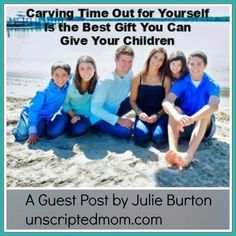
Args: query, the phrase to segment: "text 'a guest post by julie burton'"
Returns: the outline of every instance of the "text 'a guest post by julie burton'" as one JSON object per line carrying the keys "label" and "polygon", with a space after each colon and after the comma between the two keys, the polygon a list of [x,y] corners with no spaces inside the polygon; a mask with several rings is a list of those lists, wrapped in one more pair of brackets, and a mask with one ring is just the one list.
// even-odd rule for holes
{"label": "text 'a guest post by julie burton'", "polygon": [[[7,100],[6,116],[7,121],[5,171],[5,232],[55,231],[59,232],[86,231],[97,232],[101,231],[154,232],[230,232],[232,228],[231,196],[232,192],[230,180],[231,173],[230,146],[230,110],[229,104],[231,71],[230,67],[231,33],[231,5],[202,4],[198,5],[183,4],[173,5],[147,4],[143,5],[133,4],[124,5],[94,4],[85,5],[79,4],[54,5],[50,4],[5,4],[4,9],[5,29],[5,64],[6,76],[5,81]],[[135,53],[132,69],[135,75],[142,69],[149,52],[154,48],[164,47],[168,55],[175,50],[181,50],[187,55],[196,50],[204,51],[209,59],[208,71],[217,81],[225,93],[222,105],[223,112],[216,114],[218,120],[216,138],[210,143],[205,143],[200,148],[196,158],[186,170],[171,169],[160,159],[153,161],[152,156],[166,152],[166,146],[160,147],[150,144],[151,148],[139,148],[131,141],[115,139],[93,131],[80,138],[69,138],[65,135],[54,140],[43,138],[33,148],[15,142],[11,133],[22,108],[36,92],[36,88],[44,88],[49,82],[49,69],[54,61],[66,61],[73,67],[80,55],[92,55],[97,64],[99,77],[102,78],[115,68],[115,50],[122,45],[131,46]]]}

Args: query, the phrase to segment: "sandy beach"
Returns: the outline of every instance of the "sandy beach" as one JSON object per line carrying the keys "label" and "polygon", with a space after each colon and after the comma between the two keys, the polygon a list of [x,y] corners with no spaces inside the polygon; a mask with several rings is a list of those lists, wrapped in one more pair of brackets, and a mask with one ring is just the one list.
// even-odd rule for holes
{"label": "sandy beach", "polygon": [[[7,187],[23,187],[70,188],[79,187],[104,188],[108,187],[117,188],[128,188],[137,187],[141,188],[166,187],[225,187],[229,186],[230,144],[230,119],[228,106],[221,106],[220,110],[216,113],[217,123],[217,132],[212,140],[203,142],[196,154],[194,160],[187,169],[181,171],[173,167],[169,169],[164,159],[164,154],[168,149],[168,144],[158,147],[151,141],[148,148],[141,148],[135,145],[133,140],[124,140],[107,135],[98,133],[93,130],[81,137],[71,137],[67,134],[52,140],[43,138],[35,145],[14,142],[14,137],[11,133],[13,128],[16,124],[23,106],[28,103],[29,98],[7,97],[6,110],[6,126],[5,130],[6,152],[6,181]],[[180,150],[185,150],[186,142],[180,145]]]}

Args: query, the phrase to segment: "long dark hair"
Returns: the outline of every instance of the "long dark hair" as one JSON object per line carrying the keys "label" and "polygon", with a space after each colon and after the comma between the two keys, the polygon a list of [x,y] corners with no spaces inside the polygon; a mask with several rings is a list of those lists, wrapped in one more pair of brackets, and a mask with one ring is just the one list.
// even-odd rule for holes
{"label": "long dark hair", "polygon": [[79,70],[79,66],[82,62],[87,63],[89,63],[93,65],[94,69],[94,74],[89,83],[87,91],[90,94],[93,94],[98,78],[96,65],[94,60],[91,56],[85,55],[87,56],[82,56],[78,58],[75,71],[74,79],[74,83],[80,94],[84,94],[86,91],[83,91],[82,88],[82,77],[80,75]]}
{"label": "long dark hair", "polygon": [[141,72],[140,74],[143,76],[146,76],[148,72],[150,64],[150,61],[153,55],[157,53],[157,52],[165,54],[164,55],[164,60],[162,65],[159,69],[159,71],[162,77],[163,76],[164,76],[166,68],[167,62],[168,56],[167,58],[167,53],[165,49],[161,47],[157,48],[152,49],[146,61],[145,60],[144,68]]}
{"label": "long dark hair", "polygon": [[174,61],[181,61],[182,66],[181,69],[180,73],[180,77],[182,77],[188,73],[188,70],[186,58],[183,52],[181,51],[175,51],[171,53],[168,60],[167,66],[167,70],[166,72],[167,76],[168,76],[173,80],[175,80],[175,78],[174,78],[170,69],[170,63]]}

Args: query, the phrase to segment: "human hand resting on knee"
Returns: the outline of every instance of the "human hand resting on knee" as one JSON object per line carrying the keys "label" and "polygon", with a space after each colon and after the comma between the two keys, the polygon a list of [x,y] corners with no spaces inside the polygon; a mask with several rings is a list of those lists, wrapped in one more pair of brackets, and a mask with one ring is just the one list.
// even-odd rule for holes
{"label": "human hand resting on knee", "polygon": [[118,124],[129,129],[131,129],[133,125],[133,124],[132,120],[131,120],[127,118],[119,118],[117,122],[117,124]]}
{"label": "human hand resting on knee", "polygon": [[81,119],[80,116],[73,116],[71,119],[71,123],[74,124]]}
{"label": "human hand resting on knee", "polygon": [[188,126],[194,123],[193,119],[189,116],[185,115],[180,115],[175,118],[177,124],[177,128],[178,126],[179,131],[183,132],[184,131],[184,127],[187,126]]}
{"label": "human hand resting on knee", "polygon": [[152,124],[155,123],[158,119],[158,115],[156,114],[152,114],[154,115],[149,116],[147,122],[148,123]]}
{"label": "human hand resting on knee", "polygon": [[149,118],[147,114],[145,112],[141,112],[139,115],[139,118],[141,121],[148,122],[148,118]]}

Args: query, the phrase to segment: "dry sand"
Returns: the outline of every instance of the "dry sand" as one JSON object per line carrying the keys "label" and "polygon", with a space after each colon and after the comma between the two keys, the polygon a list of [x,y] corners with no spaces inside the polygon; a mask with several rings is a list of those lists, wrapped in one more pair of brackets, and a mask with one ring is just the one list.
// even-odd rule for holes
{"label": "dry sand", "polygon": [[[187,169],[180,171],[175,168],[168,168],[167,164],[164,160],[164,152],[168,150],[168,145],[158,147],[151,141],[148,148],[141,148],[136,146],[132,140],[124,140],[92,131],[83,136],[74,138],[70,137],[66,134],[53,140],[43,138],[35,145],[14,142],[14,137],[11,132],[17,121],[23,106],[28,103],[29,99],[27,98],[7,97],[6,123],[7,122],[5,133],[6,133],[6,179],[7,187],[37,187],[56,188],[61,187],[66,188],[83,187],[102,188],[107,187],[118,188],[147,187],[151,188],[156,187],[229,187],[229,175],[230,131],[229,108],[225,107],[216,113],[217,121],[217,132],[212,140],[203,142],[196,154],[194,160]],[[182,143],[179,148],[183,151],[187,143]]]}

